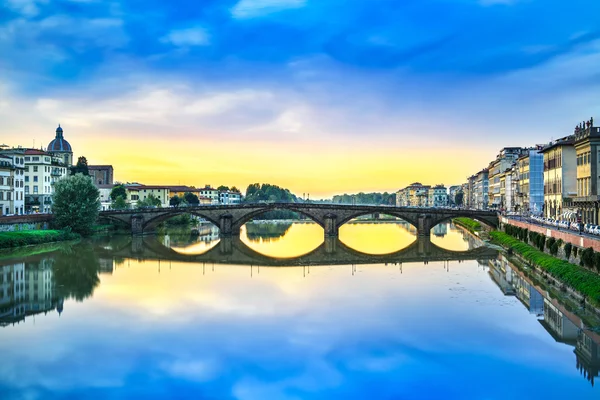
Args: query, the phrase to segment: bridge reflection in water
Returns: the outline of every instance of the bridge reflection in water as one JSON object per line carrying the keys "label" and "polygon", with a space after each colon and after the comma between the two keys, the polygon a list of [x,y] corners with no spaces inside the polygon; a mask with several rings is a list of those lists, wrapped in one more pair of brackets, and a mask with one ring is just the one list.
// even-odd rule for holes
{"label": "bridge reflection in water", "polygon": [[107,257],[130,258],[145,260],[167,260],[183,262],[244,265],[279,266],[303,266],[402,263],[441,261],[483,260],[497,257],[498,251],[487,246],[483,246],[466,251],[453,251],[442,248],[432,243],[429,238],[420,237],[406,248],[393,253],[381,255],[366,254],[355,250],[347,246],[336,237],[326,238],[324,242],[314,250],[304,255],[292,258],[273,258],[260,253],[250,248],[238,237],[231,237],[223,238],[214,246],[202,254],[183,254],[166,246],[155,236],[133,236],[128,242],[122,243],[119,247],[108,250],[98,249],[100,256],[104,252]]}

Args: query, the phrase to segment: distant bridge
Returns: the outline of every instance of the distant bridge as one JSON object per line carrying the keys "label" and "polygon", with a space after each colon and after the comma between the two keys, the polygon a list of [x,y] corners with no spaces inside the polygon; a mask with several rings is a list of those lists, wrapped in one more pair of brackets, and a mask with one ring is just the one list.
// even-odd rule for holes
{"label": "distant bridge", "polygon": [[104,211],[100,212],[100,216],[107,219],[124,223],[131,227],[132,233],[136,235],[140,234],[153,233],[160,223],[181,214],[191,214],[205,219],[218,226],[222,237],[238,236],[242,226],[254,218],[266,212],[276,210],[287,210],[302,214],[322,227],[326,237],[337,237],[341,226],[353,219],[365,215],[379,213],[401,218],[416,227],[419,236],[429,236],[431,229],[439,223],[458,217],[466,217],[474,219],[492,227],[498,227],[498,218],[496,213],[491,211],[454,209],[446,208],[424,208],[360,205],[351,205],[316,203],[269,203],[266,204],[210,205],[192,207],[154,208],[139,210]]}
{"label": "distant bridge", "polygon": [[96,251],[101,258],[104,254],[108,258],[117,257],[150,260],[167,260],[171,261],[216,264],[276,266],[292,266],[341,265],[364,264],[385,264],[439,261],[453,261],[497,258],[498,251],[492,248],[484,246],[466,251],[452,251],[444,249],[432,243],[429,238],[421,237],[407,247],[391,254],[379,255],[366,254],[353,249],[342,243],[338,238],[332,237],[326,238],[320,246],[307,254],[292,258],[275,258],[260,253],[252,249],[242,242],[239,237],[230,237],[222,238],[216,246],[201,254],[182,254],[171,248],[165,246],[154,236],[132,236],[129,240],[109,249],[99,246]]}

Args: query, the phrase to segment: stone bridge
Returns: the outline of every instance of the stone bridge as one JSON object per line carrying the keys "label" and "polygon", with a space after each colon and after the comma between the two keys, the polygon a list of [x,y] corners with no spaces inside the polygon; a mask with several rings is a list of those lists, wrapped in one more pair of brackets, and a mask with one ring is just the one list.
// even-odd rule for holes
{"label": "stone bridge", "polygon": [[240,229],[245,223],[266,212],[276,210],[287,210],[299,213],[312,220],[323,228],[326,237],[337,237],[340,227],[352,219],[365,215],[378,213],[389,215],[403,219],[417,228],[418,236],[429,236],[431,228],[442,222],[457,217],[466,217],[474,219],[492,227],[498,227],[498,218],[495,212],[488,211],[442,208],[425,208],[361,205],[349,205],[318,203],[270,203],[266,204],[211,205],[193,207],[171,208],[159,208],[139,210],[101,211],[100,217],[124,223],[130,226],[133,234],[140,234],[153,233],[159,224],[175,216],[187,213],[203,218],[218,226],[222,237],[226,237],[239,235]]}
{"label": "stone bridge", "polygon": [[270,266],[280,267],[287,266],[345,265],[372,264],[388,264],[439,261],[451,261],[491,259],[497,257],[498,250],[484,246],[461,252],[447,250],[433,244],[428,237],[420,237],[408,247],[390,254],[380,255],[367,254],[355,250],[347,246],[336,237],[327,237],[320,246],[307,254],[292,258],[273,258],[255,251],[242,242],[239,237],[224,237],[212,248],[201,254],[183,254],[163,245],[156,236],[133,236],[116,247],[108,249],[98,245],[96,251],[101,257],[112,258],[121,258],[142,259],[215,264]]}

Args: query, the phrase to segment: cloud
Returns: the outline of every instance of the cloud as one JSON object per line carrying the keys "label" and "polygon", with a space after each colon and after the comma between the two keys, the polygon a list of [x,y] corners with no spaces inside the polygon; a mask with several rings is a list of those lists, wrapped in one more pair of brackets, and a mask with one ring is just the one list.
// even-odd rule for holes
{"label": "cloud", "polygon": [[288,9],[302,8],[306,5],[306,0],[240,0],[231,10],[232,16],[237,19],[254,18]]}
{"label": "cloud", "polygon": [[202,46],[210,45],[210,39],[206,29],[199,27],[192,27],[194,28],[180,29],[171,31],[159,40],[164,43],[169,43],[175,46],[179,47]]}
{"label": "cloud", "polygon": [[26,17],[34,17],[39,14],[40,10],[37,4],[44,4],[48,3],[48,0],[7,0],[6,5],[8,8]]}

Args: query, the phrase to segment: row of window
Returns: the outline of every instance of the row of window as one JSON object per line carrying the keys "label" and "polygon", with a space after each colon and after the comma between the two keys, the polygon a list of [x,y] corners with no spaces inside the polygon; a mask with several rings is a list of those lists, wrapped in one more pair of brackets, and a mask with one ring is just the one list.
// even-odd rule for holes
{"label": "row of window", "polygon": [[[0,192],[0,201],[6,200],[9,201],[13,200],[12,192]],[[14,200],[16,201],[23,200],[23,192],[19,192],[21,191],[17,192],[16,193]]]}

